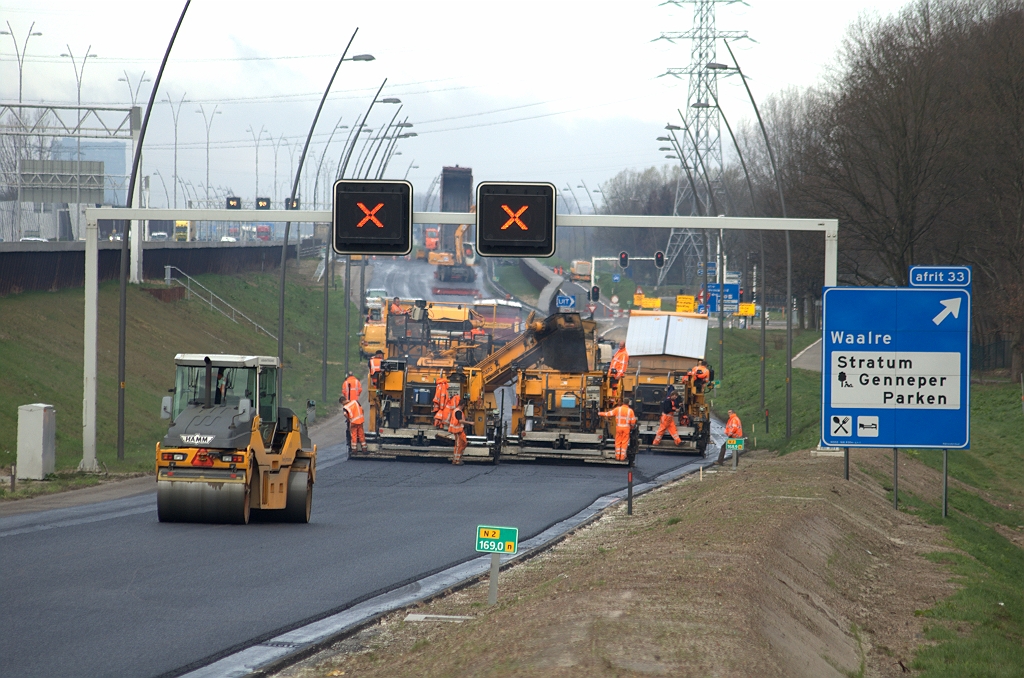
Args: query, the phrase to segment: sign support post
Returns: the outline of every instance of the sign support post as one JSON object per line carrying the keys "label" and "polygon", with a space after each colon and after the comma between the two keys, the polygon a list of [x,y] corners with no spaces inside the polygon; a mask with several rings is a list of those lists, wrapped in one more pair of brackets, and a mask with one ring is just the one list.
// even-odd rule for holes
{"label": "sign support post", "polygon": [[492,553],[491,557],[490,578],[488,600],[488,605],[492,606],[496,604],[497,600],[498,586],[498,580],[500,569],[500,553]]}
{"label": "sign support post", "polygon": [[893,448],[894,461],[893,474],[893,502],[894,510],[898,510],[898,448]]}
{"label": "sign support post", "polygon": [[849,480],[849,447],[844,447],[844,480]]}
{"label": "sign support post", "polygon": [[943,448],[943,482],[942,517],[947,519],[948,515],[948,449]]}

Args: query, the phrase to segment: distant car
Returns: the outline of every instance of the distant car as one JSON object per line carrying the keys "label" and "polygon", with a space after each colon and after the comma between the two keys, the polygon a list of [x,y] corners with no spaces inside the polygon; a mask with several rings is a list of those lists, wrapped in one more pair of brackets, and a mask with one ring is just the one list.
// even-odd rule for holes
{"label": "distant car", "polygon": [[220,242],[233,243],[238,242],[237,238],[232,236],[223,236],[220,238]]}
{"label": "distant car", "polygon": [[111,241],[121,241],[122,237],[121,233],[117,233],[115,232],[110,234],[108,238],[110,242]]}
{"label": "distant car", "polygon": [[154,232],[150,234],[150,241],[167,241],[169,237],[167,232]]}
{"label": "distant car", "polygon": [[21,237],[19,242],[49,242],[47,239],[39,237]]}

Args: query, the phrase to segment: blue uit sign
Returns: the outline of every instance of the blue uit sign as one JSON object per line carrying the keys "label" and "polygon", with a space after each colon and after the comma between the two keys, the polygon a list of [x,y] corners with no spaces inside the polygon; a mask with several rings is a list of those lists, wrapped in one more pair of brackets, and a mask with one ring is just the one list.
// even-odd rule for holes
{"label": "blue uit sign", "polygon": [[823,344],[821,444],[836,447],[968,448],[970,444],[969,408],[970,293],[964,289],[873,288],[826,288],[823,297]]}
{"label": "blue uit sign", "polygon": [[561,294],[556,296],[556,304],[557,308],[562,309],[570,309],[575,308],[576,303],[575,300],[575,296],[561,295]]}

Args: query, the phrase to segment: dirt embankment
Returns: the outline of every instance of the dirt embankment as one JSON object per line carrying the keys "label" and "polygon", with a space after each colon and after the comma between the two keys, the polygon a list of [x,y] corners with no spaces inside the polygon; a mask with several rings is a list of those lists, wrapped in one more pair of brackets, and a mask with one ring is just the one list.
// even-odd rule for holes
{"label": "dirt embankment", "polygon": [[[291,678],[318,676],[643,676],[900,676],[921,642],[922,620],[913,613],[954,592],[947,571],[923,558],[922,553],[947,549],[940,529],[894,509],[877,479],[891,466],[891,452],[859,451],[848,483],[842,480],[842,459],[812,457],[806,452],[780,457],[756,453],[744,458],[742,469],[688,478],[638,499],[631,517],[621,505],[544,554],[502,572],[498,606],[487,608],[487,580],[420,606],[414,613],[473,616],[463,623],[404,621],[408,610],[389,615],[358,634],[276,675]],[[908,458],[901,462],[901,485],[926,497],[942,489],[935,473]]]}

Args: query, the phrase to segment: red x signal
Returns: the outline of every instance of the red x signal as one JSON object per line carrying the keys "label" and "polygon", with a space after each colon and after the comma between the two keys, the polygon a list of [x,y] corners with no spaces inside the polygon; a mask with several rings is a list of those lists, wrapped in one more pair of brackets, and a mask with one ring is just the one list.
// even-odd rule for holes
{"label": "red x signal", "polygon": [[517,224],[521,230],[525,231],[529,229],[524,222],[519,217],[528,209],[528,205],[524,205],[515,212],[507,205],[502,204],[501,207],[510,217],[501,228],[503,231],[513,224]]}
{"label": "red x signal", "polygon": [[384,224],[376,218],[375,214],[382,208],[384,203],[379,203],[370,211],[362,202],[358,202],[357,205],[365,215],[362,220],[355,227],[360,228],[369,221],[377,225],[378,228],[383,228]]}

